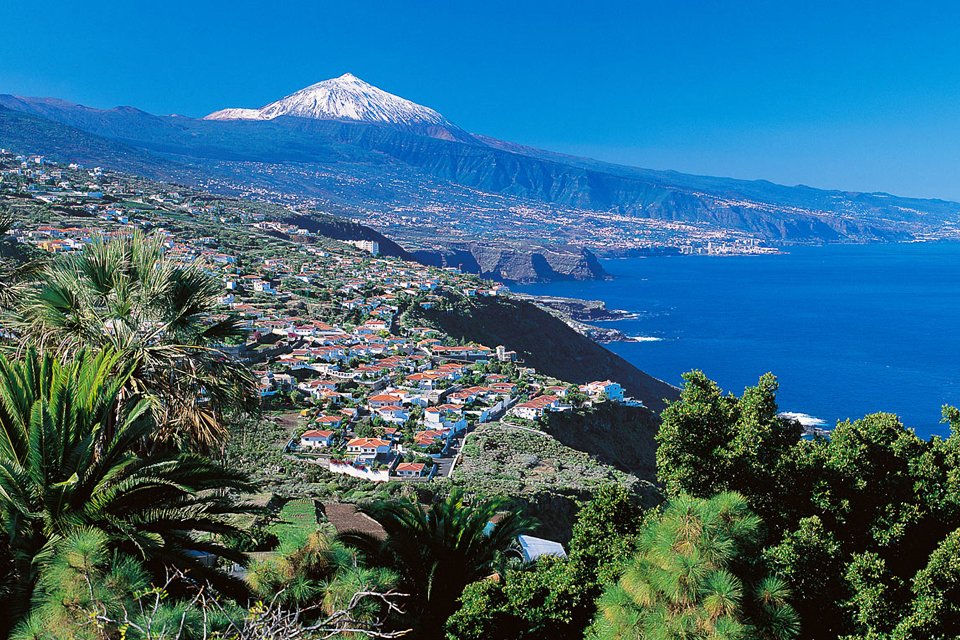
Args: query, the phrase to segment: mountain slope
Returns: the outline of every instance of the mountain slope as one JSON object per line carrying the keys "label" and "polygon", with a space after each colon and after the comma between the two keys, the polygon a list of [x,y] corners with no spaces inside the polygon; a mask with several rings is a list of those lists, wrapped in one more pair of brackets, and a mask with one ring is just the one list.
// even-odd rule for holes
{"label": "mountain slope", "polygon": [[[282,221],[296,225],[330,238],[341,240],[370,240],[379,243],[381,253],[436,266],[459,266],[465,271],[500,280],[513,281],[541,281],[601,278],[607,275],[589,251],[574,247],[530,247],[519,249],[473,245],[462,249],[450,248],[417,251],[411,254],[393,240],[373,229],[344,218],[312,211],[308,215],[281,212]],[[65,160],[120,169],[158,179],[188,184],[204,183],[208,175],[199,168],[119,142],[113,141],[27,113],[12,111],[0,105],[0,145],[31,153],[43,152]],[[352,217],[357,211],[327,205],[324,209],[327,213],[336,213]],[[143,113],[143,133],[148,131],[154,117]],[[207,152],[229,158],[232,152],[207,148]],[[235,190],[221,189],[232,195],[238,194]]]}
{"label": "mountain slope", "polygon": [[[308,206],[344,210],[414,247],[429,250],[475,241],[515,247],[554,242],[580,246],[611,256],[638,248],[726,243],[752,238],[775,243],[894,241],[960,236],[960,203],[898,197],[880,193],[852,193],[626,167],[544,151],[467,133],[435,111],[385,92],[348,74],[306,88],[259,109],[226,109],[199,120],[176,116],[155,116],[130,107],[98,110],[53,99],[0,96],[0,120],[16,112],[77,129],[126,146],[125,155],[102,149],[94,161],[121,169],[137,155],[137,171],[165,179],[173,166],[186,179],[229,193],[255,192],[280,201],[294,200]],[[70,150],[47,138],[49,144],[34,149],[50,155]],[[18,137],[15,126],[6,126],[0,144],[13,146]]]}

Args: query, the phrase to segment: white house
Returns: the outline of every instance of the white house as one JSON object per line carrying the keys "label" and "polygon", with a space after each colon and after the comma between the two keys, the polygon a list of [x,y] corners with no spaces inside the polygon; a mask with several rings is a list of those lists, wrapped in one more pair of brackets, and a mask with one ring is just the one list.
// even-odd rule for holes
{"label": "white house", "polygon": [[351,440],[347,444],[347,452],[355,454],[359,456],[375,456],[380,453],[389,453],[391,441],[387,440],[374,438],[356,438]]}
{"label": "white house", "polygon": [[543,395],[518,405],[511,411],[516,415],[522,418],[532,420],[539,418],[547,411],[555,410],[561,406],[558,397],[551,395]]}
{"label": "white house", "polygon": [[462,418],[464,409],[460,406],[449,404],[439,406],[429,407],[424,410],[424,416],[426,424],[435,428],[439,427],[445,423],[455,422]]}
{"label": "white house", "polygon": [[339,416],[321,416],[315,421],[320,425],[328,429],[339,429],[342,424],[343,418]]}
{"label": "white house", "polygon": [[269,281],[261,280],[253,280],[253,288],[255,292],[264,293],[268,294],[275,295],[277,292]]}
{"label": "white house", "polygon": [[381,394],[368,398],[368,406],[371,411],[375,411],[383,407],[402,405],[402,397],[395,394]]}
{"label": "white house", "polygon": [[301,447],[306,448],[323,448],[332,446],[335,431],[329,430],[308,430],[301,435],[300,439]]}
{"label": "white house", "polygon": [[410,416],[409,412],[401,406],[393,405],[381,407],[375,411],[385,421],[397,424],[401,424],[407,421]]}
{"label": "white house", "polygon": [[401,463],[397,465],[395,472],[396,476],[406,478],[423,477],[429,473],[429,469],[427,469],[427,465],[423,463]]}

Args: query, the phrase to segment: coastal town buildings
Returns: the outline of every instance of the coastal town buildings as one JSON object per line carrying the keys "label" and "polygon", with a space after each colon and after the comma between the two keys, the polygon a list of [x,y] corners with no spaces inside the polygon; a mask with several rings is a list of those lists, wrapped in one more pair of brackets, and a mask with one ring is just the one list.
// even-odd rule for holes
{"label": "coastal town buildings", "polygon": [[[437,328],[405,321],[410,309],[432,310],[452,300],[510,295],[506,288],[448,268],[435,268],[381,255],[376,241],[335,242],[240,203],[219,200],[183,187],[154,183],[79,164],[60,165],[45,158],[0,152],[0,195],[16,209],[55,211],[43,219],[22,217],[9,233],[18,243],[52,254],[76,252],[91,243],[139,230],[162,239],[167,260],[201,269],[221,283],[220,319],[232,317],[243,327],[243,338],[214,346],[253,368],[262,401],[296,408],[303,415],[285,448],[291,460],[325,464],[330,471],[378,481],[397,480],[424,481],[450,469],[465,436],[478,426],[500,420],[545,421],[551,413],[578,410],[568,400],[569,385],[523,365],[517,353],[505,346],[453,340]],[[623,387],[607,379],[579,386],[588,403],[625,402]]]}

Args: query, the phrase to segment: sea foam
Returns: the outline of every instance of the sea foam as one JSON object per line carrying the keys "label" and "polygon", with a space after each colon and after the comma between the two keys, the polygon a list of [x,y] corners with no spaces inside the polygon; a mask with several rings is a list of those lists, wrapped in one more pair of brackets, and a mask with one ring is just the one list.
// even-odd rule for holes
{"label": "sea foam", "polygon": [[805,427],[824,427],[827,423],[823,419],[800,412],[782,412],[777,415],[783,418],[791,419],[795,420]]}

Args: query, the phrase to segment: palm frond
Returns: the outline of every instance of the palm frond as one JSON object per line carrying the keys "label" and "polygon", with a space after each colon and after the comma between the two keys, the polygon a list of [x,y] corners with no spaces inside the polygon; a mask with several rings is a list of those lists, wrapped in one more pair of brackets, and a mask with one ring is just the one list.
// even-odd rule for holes
{"label": "palm frond", "polygon": [[133,371],[116,351],[78,352],[74,360],[62,361],[50,354],[29,349],[22,360],[12,361],[0,356],[0,514],[19,580],[15,609],[24,613],[34,587],[53,566],[66,540],[75,546],[95,535],[103,539],[108,547],[143,559],[149,567],[175,566],[239,593],[243,585],[198,562],[197,553],[208,553],[242,563],[244,555],[220,543],[218,537],[243,535],[233,522],[236,515],[254,512],[253,507],[239,503],[233,496],[254,488],[245,476],[203,456],[189,453],[140,456],[131,447],[153,428],[148,401],[134,397],[121,400]]}
{"label": "palm frond", "polygon": [[9,322],[25,351],[31,343],[68,357],[87,349],[110,349],[118,354],[119,376],[129,370],[126,393],[150,398],[158,429],[150,438],[166,448],[191,448],[205,452],[221,450],[228,434],[224,424],[226,415],[232,412],[256,413],[259,403],[255,379],[248,369],[216,348],[217,343],[241,333],[234,319],[214,319],[220,285],[213,277],[193,266],[178,265],[163,258],[163,239],[148,237],[139,231],[118,238],[96,240],[77,254],[61,256],[44,267],[37,284],[25,292]]}

